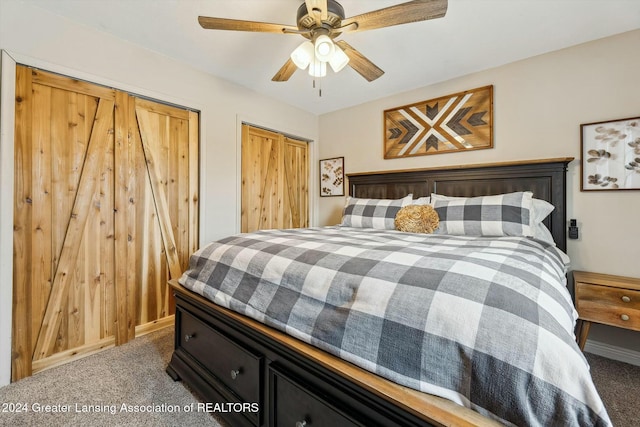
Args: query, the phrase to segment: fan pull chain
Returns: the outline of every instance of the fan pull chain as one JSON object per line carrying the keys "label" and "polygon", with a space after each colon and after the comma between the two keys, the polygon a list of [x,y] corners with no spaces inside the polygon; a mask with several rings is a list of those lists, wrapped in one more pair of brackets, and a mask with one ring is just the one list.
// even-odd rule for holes
{"label": "fan pull chain", "polygon": [[[318,84],[318,89],[319,97],[322,97],[322,90],[321,79]],[[314,77],[313,82],[313,89],[316,89],[316,80]]]}

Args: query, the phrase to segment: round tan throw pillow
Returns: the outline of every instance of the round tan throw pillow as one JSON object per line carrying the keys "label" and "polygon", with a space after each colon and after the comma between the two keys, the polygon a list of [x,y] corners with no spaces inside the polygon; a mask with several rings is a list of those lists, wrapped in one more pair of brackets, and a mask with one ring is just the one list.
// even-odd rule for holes
{"label": "round tan throw pillow", "polygon": [[418,233],[425,233],[429,234],[439,227],[439,218],[437,213],[431,205],[408,205],[399,210],[395,218],[395,228],[400,231]]}

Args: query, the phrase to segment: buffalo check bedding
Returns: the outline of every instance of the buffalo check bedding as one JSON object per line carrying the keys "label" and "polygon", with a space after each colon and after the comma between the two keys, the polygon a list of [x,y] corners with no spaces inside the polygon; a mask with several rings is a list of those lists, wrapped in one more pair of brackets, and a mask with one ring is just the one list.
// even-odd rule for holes
{"label": "buffalo check bedding", "polygon": [[257,320],[402,385],[452,400],[508,425],[610,426],[609,418],[592,381],[587,363],[575,342],[573,331],[577,316],[565,285],[565,266],[553,247],[528,237],[474,237],[404,233],[400,231],[338,227],[262,231],[236,235],[209,244],[192,255],[189,268],[180,279],[180,284],[220,305]]}

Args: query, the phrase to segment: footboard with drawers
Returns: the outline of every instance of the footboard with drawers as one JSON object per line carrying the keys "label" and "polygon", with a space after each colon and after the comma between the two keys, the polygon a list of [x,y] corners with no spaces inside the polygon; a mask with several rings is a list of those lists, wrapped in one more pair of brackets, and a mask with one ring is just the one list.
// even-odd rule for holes
{"label": "footboard with drawers", "polygon": [[176,321],[175,350],[166,371],[176,380],[183,380],[201,398],[211,412],[215,412],[235,427],[282,426],[300,427],[327,426],[371,426],[498,425],[479,414],[441,398],[397,385],[246,317],[216,305],[184,288],[172,280],[170,284],[176,296]]}

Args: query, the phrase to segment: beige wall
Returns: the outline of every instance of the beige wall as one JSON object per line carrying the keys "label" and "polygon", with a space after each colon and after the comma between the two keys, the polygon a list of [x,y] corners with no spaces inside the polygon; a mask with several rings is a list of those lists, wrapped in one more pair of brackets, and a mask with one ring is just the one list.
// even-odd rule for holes
{"label": "beige wall", "polygon": [[[8,59],[84,79],[196,109],[201,111],[201,203],[200,242],[204,243],[239,231],[239,128],[242,120],[312,140],[318,140],[318,120],[317,116],[268,98],[132,44],[72,22],[32,6],[25,2],[0,0],[0,49],[6,50]],[[2,245],[0,252],[4,258],[0,260],[0,313],[11,312],[11,252]],[[10,322],[3,316],[0,320],[0,385],[7,383],[10,373]],[[13,167],[12,124],[6,122],[3,114],[0,167],[3,178]],[[11,208],[13,187],[8,175],[0,187],[0,205]],[[11,245],[12,223],[10,213],[0,215],[0,236]],[[312,185],[317,185],[316,152],[317,143],[311,145]],[[2,105],[8,116],[13,114],[13,103],[11,97]],[[9,88],[12,84],[13,76],[7,67],[3,82]]]}
{"label": "beige wall", "polygon": [[[320,121],[320,158],[344,156],[346,173],[376,170],[388,170],[501,161],[572,156],[576,158],[570,165],[568,173],[568,218],[577,218],[580,229],[580,239],[567,242],[573,269],[640,277],[640,191],[594,192],[580,192],[580,124],[599,121],[640,116],[640,30],[627,33],[558,51],[400,94],[321,116]],[[464,153],[454,153],[401,159],[383,160],[382,153],[383,128],[382,112],[387,109],[490,84],[494,86],[494,148]],[[593,326],[590,338],[640,351],[640,333],[631,333],[613,328]],[[319,220],[321,225],[339,223],[344,198],[320,198],[319,205]]]}

